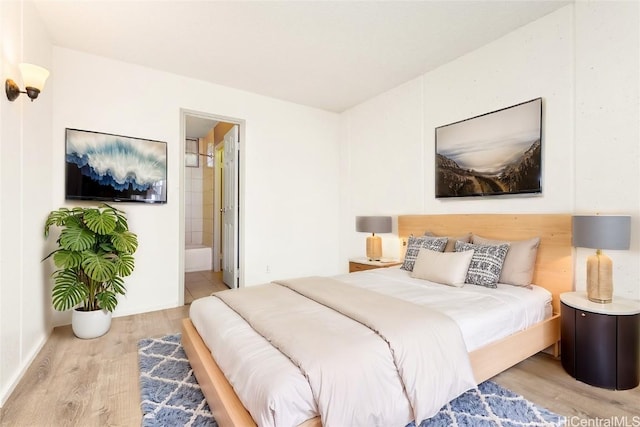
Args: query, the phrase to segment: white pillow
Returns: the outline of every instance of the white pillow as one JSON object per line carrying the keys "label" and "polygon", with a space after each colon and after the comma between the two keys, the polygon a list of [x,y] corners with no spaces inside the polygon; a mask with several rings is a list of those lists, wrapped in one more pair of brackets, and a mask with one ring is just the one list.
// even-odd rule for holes
{"label": "white pillow", "polygon": [[451,286],[460,287],[464,286],[468,268],[474,253],[473,250],[462,252],[437,252],[426,249],[421,249],[417,256],[411,276],[415,278],[427,280],[434,282]]}
{"label": "white pillow", "polygon": [[473,243],[483,245],[494,245],[506,243],[510,243],[510,246],[503,264],[499,279],[500,283],[526,287],[530,286],[533,276],[537,253],[540,241],[539,237],[518,241],[505,241],[488,239],[474,234],[473,239]]}

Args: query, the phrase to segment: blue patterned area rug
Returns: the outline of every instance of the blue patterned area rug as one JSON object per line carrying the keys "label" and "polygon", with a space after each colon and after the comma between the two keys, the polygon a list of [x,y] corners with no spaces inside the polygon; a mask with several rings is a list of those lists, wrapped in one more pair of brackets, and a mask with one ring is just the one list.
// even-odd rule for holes
{"label": "blue patterned area rug", "polygon": [[[154,339],[144,339],[139,341],[138,348],[140,375],[142,422],[142,427],[171,427],[176,426],[217,427],[180,343],[180,334],[176,334]],[[420,423],[419,427],[471,426],[475,427],[560,426],[565,425],[565,417],[557,415],[490,381],[485,381],[476,389],[468,391],[443,407],[436,416]],[[416,427],[413,422],[406,427]]]}

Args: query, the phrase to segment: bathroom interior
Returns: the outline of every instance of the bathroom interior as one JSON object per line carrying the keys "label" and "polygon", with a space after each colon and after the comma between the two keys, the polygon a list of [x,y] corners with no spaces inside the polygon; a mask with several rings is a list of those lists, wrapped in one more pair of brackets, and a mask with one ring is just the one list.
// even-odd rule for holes
{"label": "bathroom interior", "polygon": [[221,217],[220,211],[222,191],[222,163],[223,157],[222,142],[225,134],[234,124],[186,115],[185,167],[185,293],[184,304],[189,304],[195,299],[210,295],[213,292],[229,288],[223,283],[221,268],[221,235],[220,231]]}

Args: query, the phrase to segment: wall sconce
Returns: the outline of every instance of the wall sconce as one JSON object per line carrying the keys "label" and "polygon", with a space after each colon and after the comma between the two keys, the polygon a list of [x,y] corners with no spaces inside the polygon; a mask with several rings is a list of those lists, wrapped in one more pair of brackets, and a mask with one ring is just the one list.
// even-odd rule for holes
{"label": "wall sconce", "polygon": [[36,65],[25,63],[21,63],[19,66],[26,91],[21,91],[17,84],[11,79],[6,79],[5,86],[6,95],[9,101],[13,101],[22,93],[26,93],[31,100],[32,101],[37,98],[44,87],[45,82],[49,75],[49,71],[42,67]]}

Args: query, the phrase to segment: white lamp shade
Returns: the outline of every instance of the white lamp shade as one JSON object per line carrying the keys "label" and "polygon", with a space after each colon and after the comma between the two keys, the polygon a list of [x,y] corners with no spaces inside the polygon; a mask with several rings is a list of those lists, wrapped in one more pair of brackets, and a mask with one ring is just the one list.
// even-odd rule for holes
{"label": "white lamp shade", "polygon": [[24,86],[34,88],[42,91],[44,87],[46,81],[49,75],[49,71],[42,67],[35,65],[27,63],[22,63],[18,65],[21,73]]}

